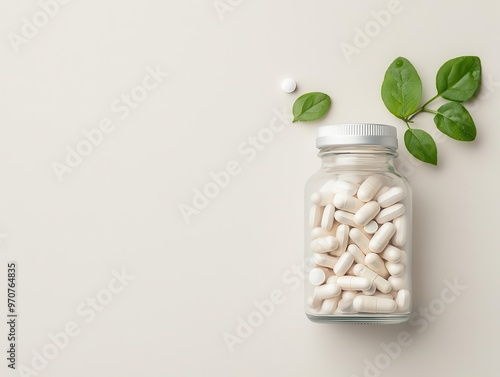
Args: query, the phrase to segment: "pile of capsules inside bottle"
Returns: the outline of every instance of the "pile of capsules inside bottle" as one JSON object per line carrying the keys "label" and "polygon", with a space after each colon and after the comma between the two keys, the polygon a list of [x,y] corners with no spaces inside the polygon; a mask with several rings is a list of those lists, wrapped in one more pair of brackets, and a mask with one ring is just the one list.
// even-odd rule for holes
{"label": "pile of capsules inside bottle", "polygon": [[337,179],[333,179],[325,184],[320,191],[312,194],[310,198],[310,216],[309,223],[311,236],[308,280],[312,289],[306,289],[306,310],[308,314],[315,315],[338,316],[362,314],[373,314],[408,313],[410,306],[410,274],[407,270],[408,255],[404,249],[406,243],[408,222],[405,212],[404,200],[407,193],[403,187],[391,186],[391,181],[382,175],[359,176],[351,175],[342,175]]}

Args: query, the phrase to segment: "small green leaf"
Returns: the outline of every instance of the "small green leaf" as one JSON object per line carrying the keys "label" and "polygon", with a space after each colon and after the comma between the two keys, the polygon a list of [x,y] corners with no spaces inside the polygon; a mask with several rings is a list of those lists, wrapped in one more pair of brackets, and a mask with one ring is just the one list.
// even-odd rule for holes
{"label": "small green leaf", "polygon": [[434,119],[435,124],[439,130],[453,139],[461,141],[473,141],[476,137],[477,131],[473,120],[470,114],[462,104],[454,102],[446,103],[438,109]]}
{"label": "small green leaf", "polygon": [[439,70],[436,77],[436,87],[439,95],[448,100],[459,102],[467,101],[473,96],[479,87],[481,79],[481,62],[478,56],[462,56],[450,60],[443,64]]}
{"label": "small green leaf", "polygon": [[421,99],[422,93],[422,82],[414,66],[404,57],[397,57],[386,71],[381,90],[381,95],[384,103],[388,110],[397,117],[401,119],[405,119],[414,112],[417,108]]}
{"label": "small green leaf", "polygon": [[407,129],[404,136],[404,140],[406,147],[411,154],[416,158],[424,162],[432,164],[437,166],[437,148],[435,143],[432,137],[426,132],[422,130],[416,129]]}
{"label": "small green leaf", "polygon": [[293,122],[300,121],[305,122],[317,120],[325,115],[331,105],[331,99],[327,94],[319,92],[310,92],[312,93],[307,93],[299,97],[295,102],[293,106],[293,115],[294,117]]}

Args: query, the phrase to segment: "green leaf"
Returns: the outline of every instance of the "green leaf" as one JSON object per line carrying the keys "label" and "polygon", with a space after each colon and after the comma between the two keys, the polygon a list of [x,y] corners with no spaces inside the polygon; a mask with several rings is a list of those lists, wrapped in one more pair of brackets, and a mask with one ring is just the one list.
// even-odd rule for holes
{"label": "green leaf", "polygon": [[313,121],[319,119],[325,115],[331,105],[331,99],[327,94],[319,92],[310,92],[312,93],[307,93],[299,97],[295,102],[293,106],[293,115],[294,117],[293,122],[300,121],[304,122]]}
{"label": "green leaf", "polygon": [[477,131],[473,120],[470,114],[462,104],[454,102],[446,103],[438,109],[434,119],[436,125],[439,130],[453,139],[461,141],[473,141],[476,137]]}
{"label": "green leaf", "polygon": [[389,111],[397,117],[401,119],[405,119],[414,112],[417,108],[421,99],[422,93],[422,82],[414,66],[404,57],[397,57],[389,67],[385,74],[381,90],[382,100]]}
{"label": "green leaf", "polygon": [[432,137],[426,132],[422,130],[409,128],[405,131],[404,140],[406,147],[411,154],[416,158],[424,162],[432,164],[437,166],[437,148],[435,143]]}
{"label": "green leaf", "polygon": [[462,56],[450,60],[443,64],[439,70],[436,77],[436,87],[439,95],[448,100],[459,102],[466,101],[473,97],[479,87],[481,79],[481,63],[479,57],[473,56]]}

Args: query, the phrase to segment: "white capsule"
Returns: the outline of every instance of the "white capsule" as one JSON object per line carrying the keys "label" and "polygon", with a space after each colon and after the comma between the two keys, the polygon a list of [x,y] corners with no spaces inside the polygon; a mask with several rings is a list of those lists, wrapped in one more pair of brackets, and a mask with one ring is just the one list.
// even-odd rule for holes
{"label": "white capsule", "polygon": [[372,270],[365,266],[361,264],[356,264],[356,265],[353,271],[356,276],[365,277],[376,285],[377,289],[382,293],[386,293],[390,292],[392,288],[391,284],[387,280],[380,276]]}
{"label": "white capsule", "polygon": [[335,194],[342,194],[346,195],[353,196],[355,195],[359,187],[359,185],[354,183],[338,180],[333,187],[332,190]]}
{"label": "white capsule", "polygon": [[340,297],[333,297],[331,298],[325,299],[321,305],[320,313],[323,314],[329,314],[334,313],[337,307]]}
{"label": "white capsule", "polygon": [[326,253],[330,251],[333,251],[338,248],[338,240],[333,236],[326,236],[328,237],[324,237],[316,239],[311,242],[311,249],[313,252],[320,253]]}
{"label": "white capsule", "polygon": [[331,230],[334,222],[334,218],[335,208],[333,204],[330,204],[325,207],[323,214],[321,223],[321,227],[327,230]]}
{"label": "white capsule", "polygon": [[392,187],[392,188],[378,197],[377,200],[381,207],[384,208],[388,207],[394,204],[395,204],[401,200],[406,196],[406,194],[405,190],[401,187]]}
{"label": "white capsule", "polygon": [[285,78],[281,83],[281,88],[284,92],[289,93],[290,93],[294,92],[297,86],[295,81],[291,78]]}
{"label": "white capsule", "polygon": [[363,294],[369,296],[375,294],[376,290],[376,285],[373,283],[371,283],[370,287],[367,289],[362,291]]}
{"label": "white capsule", "polygon": [[397,306],[395,301],[391,299],[382,298],[371,296],[358,295],[353,301],[353,308],[359,312],[376,313],[391,313],[395,311]]}
{"label": "white capsule", "polygon": [[314,239],[329,236],[333,235],[331,232],[323,228],[319,227],[316,227],[311,230],[311,239]]}
{"label": "white capsule", "polygon": [[370,253],[371,251],[369,248],[370,239],[363,234],[361,230],[357,228],[352,228],[349,233],[350,237],[363,253],[366,254]]}
{"label": "white capsule", "polygon": [[364,226],[376,217],[380,210],[380,206],[378,202],[374,201],[370,201],[365,204],[355,213],[354,220],[359,226]]}
{"label": "white capsule", "polygon": [[327,284],[316,287],[314,293],[316,297],[323,300],[329,298],[339,296],[341,292],[340,286],[336,284]]}
{"label": "white capsule", "polygon": [[366,278],[362,277],[348,276],[341,276],[337,278],[337,283],[342,289],[347,290],[365,290],[369,289],[372,283]]}
{"label": "white capsule", "polygon": [[356,264],[357,263],[353,263],[349,269],[347,271],[345,275],[346,276],[354,276],[354,268]]}
{"label": "white capsule", "polygon": [[380,176],[372,175],[365,180],[360,186],[357,193],[358,199],[364,202],[368,202],[372,200],[376,193],[377,193],[384,183],[384,179]]}
{"label": "white capsule", "polygon": [[373,234],[377,231],[379,226],[377,222],[373,220],[371,221],[365,225],[363,229],[365,233],[372,235]]}
{"label": "white capsule", "polygon": [[410,305],[410,300],[411,300],[409,291],[405,289],[403,289],[398,292],[395,300],[397,304],[399,312],[400,311],[406,311],[409,309]]}
{"label": "white capsule", "polygon": [[311,208],[310,212],[309,223],[311,228],[320,226],[323,213],[324,207],[313,205]]}
{"label": "white capsule", "polygon": [[396,246],[400,247],[404,247],[405,243],[406,243],[407,231],[408,222],[406,216],[401,216],[394,219],[393,222],[396,228],[396,232],[392,239],[392,243]]}
{"label": "white capsule", "polygon": [[307,306],[311,309],[315,309],[313,310],[319,309],[321,305],[323,300],[320,299],[313,295],[314,296],[309,297],[307,301]]}
{"label": "white capsule", "polygon": [[364,264],[365,254],[360,250],[358,246],[354,244],[350,244],[347,249],[354,257],[355,262],[358,263]]}
{"label": "white capsule", "polygon": [[401,253],[401,260],[398,262],[400,263],[404,266],[408,265],[407,264],[408,254],[407,252],[402,250]]}
{"label": "white capsule", "polygon": [[378,198],[385,193],[390,190],[390,187],[388,186],[385,186],[381,187],[374,197],[373,199],[378,201]]}
{"label": "white capsule", "polygon": [[391,221],[405,213],[405,206],[401,203],[399,203],[383,209],[379,213],[375,219],[379,224],[382,224]]}
{"label": "white capsule", "polygon": [[386,279],[389,277],[389,273],[386,268],[383,261],[378,254],[372,253],[368,253],[365,258],[365,265],[375,272],[379,275]]}
{"label": "white capsule", "polygon": [[344,291],[342,295],[342,299],[338,302],[338,312],[343,313],[353,313],[355,312],[352,307],[352,303],[355,298],[357,294],[356,292],[352,291]]}
{"label": "white capsule", "polygon": [[333,270],[336,275],[340,276],[344,275],[351,266],[354,261],[354,257],[351,253],[347,252],[345,252],[340,256],[338,261]]}
{"label": "white capsule", "polygon": [[320,206],[325,206],[329,204],[333,203],[334,194],[331,192],[316,192],[311,195],[310,200],[313,204]]}
{"label": "white capsule", "polygon": [[341,210],[353,213],[357,212],[364,204],[365,203],[356,198],[351,196],[339,194],[334,196],[333,201],[335,207]]}
{"label": "white capsule", "polygon": [[308,277],[309,281],[312,285],[318,286],[322,284],[326,281],[328,277],[332,275],[331,270],[328,269],[323,267],[316,267],[311,270]]}
{"label": "white capsule", "polygon": [[385,266],[387,270],[390,274],[392,276],[398,277],[402,275],[404,272],[404,265],[400,263],[385,262]]}
{"label": "white capsule", "polygon": [[333,270],[339,258],[338,257],[334,257],[327,254],[325,254],[315,253],[313,257],[314,262],[318,265],[325,267],[327,267]]}
{"label": "white capsule", "polygon": [[387,246],[380,254],[380,256],[384,259],[389,262],[396,263],[400,262],[402,257],[403,251],[391,245],[387,245]]}
{"label": "white capsule", "polygon": [[347,212],[339,210],[337,210],[334,216],[337,221],[343,224],[345,224],[353,227],[357,226],[355,222],[354,221],[354,214]]}
{"label": "white capsule", "polygon": [[377,292],[373,294],[373,296],[381,298],[393,299],[394,297],[392,293],[394,291],[389,292],[391,293],[385,293]]}
{"label": "white capsule", "polygon": [[337,228],[336,234],[336,238],[337,238],[339,244],[338,249],[341,253],[345,252],[347,248],[349,240],[349,226],[344,224],[340,224]]}
{"label": "white capsule", "polygon": [[387,245],[394,234],[396,229],[393,223],[389,222],[384,223],[374,235],[370,241],[369,246],[370,250],[376,253],[382,252]]}
{"label": "white capsule", "polygon": [[407,283],[407,279],[405,275],[403,275],[398,277],[390,276],[388,279],[394,290],[399,290],[408,288]]}
{"label": "white capsule", "polygon": [[340,175],[339,178],[340,179],[347,182],[354,183],[359,185],[360,184],[364,181],[365,178],[362,176],[356,175],[352,175],[342,174],[344,175]]}

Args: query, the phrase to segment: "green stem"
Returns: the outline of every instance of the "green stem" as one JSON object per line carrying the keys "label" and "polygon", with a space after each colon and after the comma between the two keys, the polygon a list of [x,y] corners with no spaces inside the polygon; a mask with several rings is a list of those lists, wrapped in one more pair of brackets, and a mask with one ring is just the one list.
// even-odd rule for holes
{"label": "green stem", "polygon": [[438,94],[436,94],[436,95],[426,102],[425,101],[424,105],[417,109],[414,113],[410,115],[407,119],[410,120],[416,115],[420,112],[425,111],[423,112],[428,112],[426,108],[427,104],[428,105],[435,100],[441,96]]}
{"label": "green stem", "polygon": [[422,111],[425,112],[433,114],[438,114],[438,112],[437,111],[425,108],[423,108]]}

